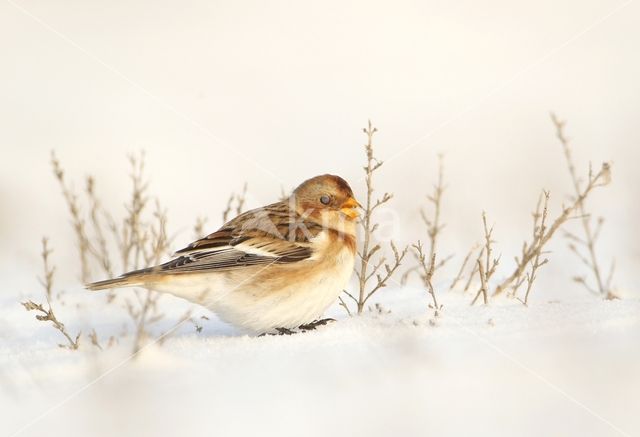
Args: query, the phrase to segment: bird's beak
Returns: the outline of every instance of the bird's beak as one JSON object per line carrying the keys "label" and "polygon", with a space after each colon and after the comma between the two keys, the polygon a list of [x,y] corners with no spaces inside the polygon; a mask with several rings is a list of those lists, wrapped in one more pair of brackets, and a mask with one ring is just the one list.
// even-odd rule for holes
{"label": "bird's beak", "polygon": [[355,219],[361,214],[355,209],[362,206],[352,197],[349,197],[342,205],[340,209],[341,212],[351,219]]}

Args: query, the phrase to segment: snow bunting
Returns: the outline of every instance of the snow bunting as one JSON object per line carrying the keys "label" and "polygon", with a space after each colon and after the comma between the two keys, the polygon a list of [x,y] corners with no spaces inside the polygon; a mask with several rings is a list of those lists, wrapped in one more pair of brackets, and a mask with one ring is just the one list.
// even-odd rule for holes
{"label": "snow bunting", "polygon": [[87,289],[96,290],[124,287],[141,287],[174,295],[204,306],[216,313],[221,319],[239,327],[258,333],[278,331],[285,332],[300,327],[315,327],[314,323],[336,299],[352,275],[356,251],[356,222],[359,206],[348,183],[342,178],[332,175],[321,175],[308,180],[299,185],[288,199],[243,213],[223,225],[219,230],[196,241],[175,253],[176,258],[163,264],[126,273],[117,278],[88,284]]}

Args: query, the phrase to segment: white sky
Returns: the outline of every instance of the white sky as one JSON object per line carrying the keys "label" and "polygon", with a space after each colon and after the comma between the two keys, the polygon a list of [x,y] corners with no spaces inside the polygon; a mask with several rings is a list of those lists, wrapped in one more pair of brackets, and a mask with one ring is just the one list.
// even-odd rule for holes
{"label": "white sky", "polygon": [[[0,275],[20,291],[37,286],[31,272],[38,267],[39,239],[49,234],[62,270],[75,274],[73,242],[66,211],[49,167],[49,151],[54,149],[78,188],[85,174],[94,174],[106,206],[118,216],[128,191],[126,154],[145,148],[151,188],[169,209],[171,232],[179,232],[175,245],[187,244],[196,215],[209,215],[214,230],[228,194],[248,181],[252,207],[276,200],[283,185],[287,190],[308,177],[327,172],[342,174],[362,196],[363,126],[370,117],[379,128],[377,154],[388,161],[379,172],[378,187],[395,193],[393,207],[400,218],[399,241],[425,237],[416,214],[434,179],[436,153],[445,152],[449,190],[445,199],[446,243],[459,255],[481,235],[480,213],[483,208],[496,223],[496,235],[506,263],[516,254],[529,229],[529,213],[542,186],[552,190],[553,216],[570,187],[560,148],[555,142],[548,112],[551,108],[566,118],[579,163],[614,161],[614,184],[594,196],[593,207],[610,219],[602,239],[604,260],[616,255],[619,267],[618,284],[625,289],[638,282],[634,271],[640,259],[639,209],[640,181],[636,168],[640,158],[638,119],[640,112],[640,4],[621,1],[449,1],[343,2],[258,1],[216,2],[121,1],[95,2],[11,0],[0,4]],[[555,261],[545,268],[546,283],[558,287],[569,284],[566,249],[561,241],[553,245]]]}

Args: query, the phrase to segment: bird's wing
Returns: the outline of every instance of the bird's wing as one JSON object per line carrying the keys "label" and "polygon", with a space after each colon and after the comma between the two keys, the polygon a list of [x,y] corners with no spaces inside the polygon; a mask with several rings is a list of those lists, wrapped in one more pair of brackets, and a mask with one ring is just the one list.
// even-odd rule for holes
{"label": "bird's wing", "polygon": [[306,243],[321,230],[321,226],[304,218],[291,209],[286,202],[279,202],[264,207],[251,210],[243,213],[226,223],[217,231],[193,242],[186,247],[177,251],[176,255],[208,250],[216,250],[242,243],[254,237],[271,237],[276,240],[282,240],[290,242]]}
{"label": "bird's wing", "polygon": [[308,221],[288,208],[285,203],[277,203],[266,207],[246,212],[224,225],[217,231],[176,252],[177,258],[158,266],[133,272],[129,274],[152,273],[187,273],[209,271],[220,271],[258,265],[277,264],[298,262],[309,258],[314,254],[310,240],[322,230],[320,225]]}

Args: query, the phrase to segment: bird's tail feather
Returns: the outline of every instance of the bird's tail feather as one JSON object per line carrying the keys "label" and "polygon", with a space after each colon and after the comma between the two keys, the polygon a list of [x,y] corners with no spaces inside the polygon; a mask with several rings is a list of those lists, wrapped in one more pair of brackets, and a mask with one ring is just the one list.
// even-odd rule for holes
{"label": "bird's tail feather", "polygon": [[87,289],[96,291],[114,288],[125,287],[131,287],[141,285],[142,283],[139,278],[131,277],[120,277],[118,278],[110,279],[91,283],[84,285]]}

